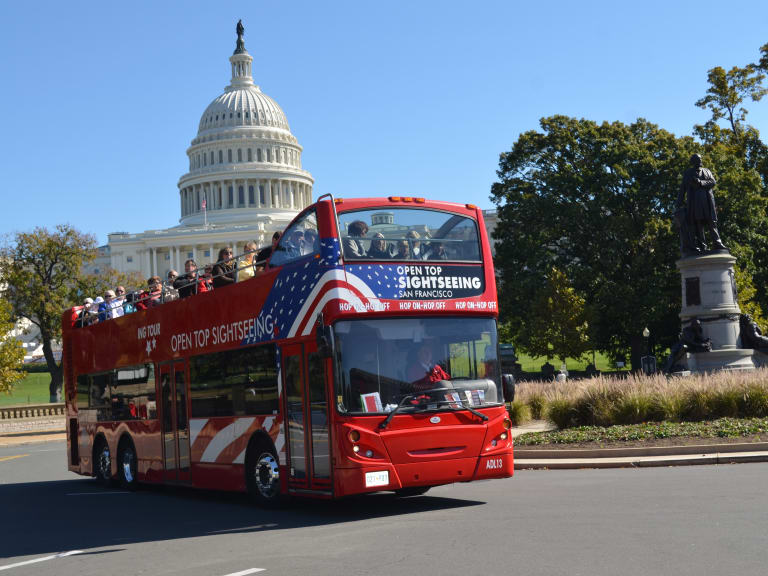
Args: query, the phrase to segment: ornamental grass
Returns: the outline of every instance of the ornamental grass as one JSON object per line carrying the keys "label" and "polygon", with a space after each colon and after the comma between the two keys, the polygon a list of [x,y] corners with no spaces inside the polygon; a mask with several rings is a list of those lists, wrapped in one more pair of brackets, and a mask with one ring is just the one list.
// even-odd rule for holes
{"label": "ornamental grass", "polygon": [[526,405],[534,418],[545,417],[560,428],[579,426],[606,426],[668,421],[675,422],[692,422],[725,418],[768,418],[768,367],[752,371],[721,371],[713,373],[671,378],[659,374],[648,376],[641,374],[630,374],[619,377],[602,375],[596,378],[561,382],[522,382],[517,385],[515,401]]}

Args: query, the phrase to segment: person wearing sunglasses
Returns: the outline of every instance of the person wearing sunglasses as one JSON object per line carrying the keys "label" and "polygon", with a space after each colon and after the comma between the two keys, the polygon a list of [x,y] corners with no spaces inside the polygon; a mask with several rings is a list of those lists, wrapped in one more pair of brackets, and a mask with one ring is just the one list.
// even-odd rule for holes
{"label": "person wearing sunglasses", "polygon": [[233,257],[233,251],[231,247],[227,247],[219,250],[218,259],[212,270],[213,284],[214,289],[219,289],[234,284],[236,281],[237,270],[235,265],[235,261]]}

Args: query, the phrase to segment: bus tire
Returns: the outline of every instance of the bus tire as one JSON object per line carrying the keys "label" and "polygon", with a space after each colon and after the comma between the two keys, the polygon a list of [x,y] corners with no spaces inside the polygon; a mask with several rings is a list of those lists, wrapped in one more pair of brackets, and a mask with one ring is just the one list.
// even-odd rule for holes
{"label": "bus tire", "polygon": [[137,474],[138,472],[138,461],[134,444],[130,438],[125,438],[120,442],[120,446],[118,450],[118,479],[121,488],[125,490],[135,490],[138,484]]}
{"label": "bus tire", "polygon": [[280,491],[280,474],[277,454],[271,442],[265,439],[254,436],[250,442],[246,454],[245,464],[246,486],[250,499],[259,506],[267,508],[274,508],[283,505],[285,501]]}
{"label": "bus tire", "polygon": [[395,494],[399,497],[406,497],[419,496],[424,494],[431,488],[428,486],[418,486],[414,487],[408,487],[395,490]]}
{"label": "bus tire", "polygon": [[113,481],[111,469],[112,467],[112,461],[111,454],[108,443],[104,437],[100,436],[94,447],[93,461],[94,475],[97,481],[101,484],[106,487],[112,486]]}

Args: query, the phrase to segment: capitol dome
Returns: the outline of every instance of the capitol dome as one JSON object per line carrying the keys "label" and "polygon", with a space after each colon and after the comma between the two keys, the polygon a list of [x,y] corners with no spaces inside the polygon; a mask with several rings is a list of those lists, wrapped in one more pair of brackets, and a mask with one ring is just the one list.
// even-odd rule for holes
{"label": "capitol dome", "polygon": [[278,104],[255,84],[252,77],[252,58],[245,49],[242,36],[238,35],[237,47],[230,59],[232,78],[224,92],[210,103],[201,117],[196,135],[187,151],[190,171],[179,179],[181,213],[180,224],[187,226],[206,224],[254,223],[254,219],[270,222],[290,220],[296,213],[311,203],[313,178],[301,165],[302,148],[292,133],[285,114]]}

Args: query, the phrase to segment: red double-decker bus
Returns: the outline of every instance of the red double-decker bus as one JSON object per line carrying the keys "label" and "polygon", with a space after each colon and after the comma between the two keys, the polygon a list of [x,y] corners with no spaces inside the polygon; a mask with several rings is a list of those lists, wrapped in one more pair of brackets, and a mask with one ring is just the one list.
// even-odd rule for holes
{"label": "red double-decker bus", "polygon": [[246,491],[259,503],[272,504],[291,494],[330,498],[383,490],[405,495],[420,494],[437,485],[513,475],[513,450],[498,358],[496,289],[491,252],[480,209],[474,206],[404,197],[343,200],[325,196],[299,214],[284,233],[266,266],[248,280],[79,328],[72,321],[72,310],[63,314],[63,346],[69,470],[129,488],[140,482],[177,484],[221,490]]}

